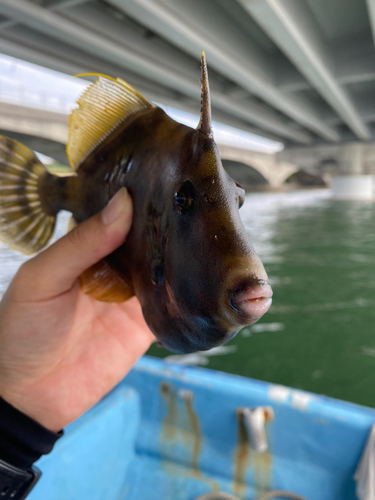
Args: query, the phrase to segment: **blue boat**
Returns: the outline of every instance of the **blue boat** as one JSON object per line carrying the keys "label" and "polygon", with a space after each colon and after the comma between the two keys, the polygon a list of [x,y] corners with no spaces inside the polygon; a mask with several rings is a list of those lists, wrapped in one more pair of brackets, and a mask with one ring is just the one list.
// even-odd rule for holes
{"label": "blue boat", "polygon": [[41,459],[37,465],[43,472],[42,478],[28,498],[35,500],[195,500],[199,497],[216,500],[234,497],[248,500],[279,497],[266,495],[273,490],[287,491],[311,500],[357,500],[355,474],[375,419],[375,410],[304,392],[206,369],[183,366],[144,356],[123,381],[96,406],[67,428],[64,436],[57,444],[52,454]]}

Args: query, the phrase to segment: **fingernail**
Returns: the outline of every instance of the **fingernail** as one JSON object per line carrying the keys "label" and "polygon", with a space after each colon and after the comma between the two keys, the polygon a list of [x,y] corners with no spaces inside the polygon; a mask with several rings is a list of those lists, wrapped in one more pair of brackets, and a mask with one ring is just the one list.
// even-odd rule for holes
{"label": "fingernail", "polygon": [[109,225],[113,223],[118,218],[128,205],[128,198],[129,196],[126,188],[122,187],[109,202],[106,206],[101,213],[102,221],[104,225]]}

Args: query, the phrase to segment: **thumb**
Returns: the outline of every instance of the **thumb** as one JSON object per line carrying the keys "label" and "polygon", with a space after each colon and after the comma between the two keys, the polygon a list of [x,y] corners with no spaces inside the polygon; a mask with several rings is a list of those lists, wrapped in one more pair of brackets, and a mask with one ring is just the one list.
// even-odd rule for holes
{"label": "thumb", "polygon": [[133,210],[131,198],[125,188],[121,188],[100,213],[79,224],[65,236],[23,265],[22,278],[26,291],[31,289],[30,284],[32,284],[32,301],[43,300],[56,296],[70,290],[77,278],[87,269],[112,252],[123,243],[131,227]]}

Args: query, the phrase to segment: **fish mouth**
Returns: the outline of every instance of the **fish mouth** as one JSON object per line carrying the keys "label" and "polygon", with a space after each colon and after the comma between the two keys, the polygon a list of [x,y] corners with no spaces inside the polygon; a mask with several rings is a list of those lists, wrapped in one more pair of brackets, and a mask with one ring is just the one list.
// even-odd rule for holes
{"label": "fish mouth", "polygon": [[269,309],[272,303],[273,290],[266,280],[258,280],[250,284],[246,284],[238,288],[234,291],[228,293],[229,304],[240,320],[241,324],[252,324],[259,320]]}

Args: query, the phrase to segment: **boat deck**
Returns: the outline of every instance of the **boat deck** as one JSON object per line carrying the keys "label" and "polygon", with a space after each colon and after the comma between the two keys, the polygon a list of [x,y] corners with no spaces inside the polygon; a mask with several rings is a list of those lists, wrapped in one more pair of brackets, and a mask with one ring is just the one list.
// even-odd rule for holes
{"label": "boat deck", "polygon": [[[183,367],[145,356],[118,386],[94,408],[69,427],[51,455],[41,459],[39,465],[43,472],[42,478],[30,496],[31,500],[192,500],[206,492],[223,491],[236,495],[242,499],[252,500],[265,491],[280,489],[300,494],[311,500],[356,500],[353,476],[370,430],[375,420],[375,410],[291,389],[199,368]],[[261,453],[254,450],[243,418],[237,410],[254,407],[273,407],[275,417],[264,424],[269,448]]]}

